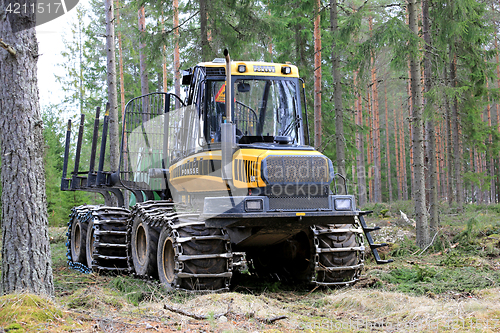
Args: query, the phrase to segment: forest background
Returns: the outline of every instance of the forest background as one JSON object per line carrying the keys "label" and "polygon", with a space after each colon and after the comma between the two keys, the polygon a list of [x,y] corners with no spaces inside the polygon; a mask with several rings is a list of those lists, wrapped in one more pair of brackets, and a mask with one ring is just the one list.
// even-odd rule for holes
{"label": "forest background", "polygon": [[[114,1],[114,21],[119,120],[126,101],[147,91],[166,91],[181,94],[179,70],[219,57],[226,47],[234,60],[289,61],[297,66],[306,83],[307,106],[312,144],[333,160],[338,171],[347,176],[349,193],[356,194],[359,208],[371,203],[416,199],[420,195],[418,181],[425,181],[425,214],[423,244],[428,243],[438,225],[438,201],[459,212],[466,203],[498,203],[500,195],[500,114],[499,103],[500,75],[497,37],[500,6],[498,1],[446,0],[400,3],[384,0],[374,1],[293,1],[271,0],[266,2],[247,0],[182,1],[162,2]],[[66,119],[70,117],[76,124],[81,112],[87,115],[81,165],[88,165],[93,118],[96,106],[103,107],[108,99],[105,8],[102,2],[91,0],[89,7],[77,6],[77,18],[66,37],[63,68],[65,74],[57,78],[66,93],[60,103],[45,106],[43,115],[46,150],[45,163],[49,220],[52,227],[65,225],[71,207],[84,203],[101,202],[99,197],[79,192],[63,193],[59,190],[62,171]],[[416,160],[418,145],[423,143],[425,151],[424,169]],[[416,106],[412,91],[424,92],[422,106]],[[416,30],[411,27],[411,8],[416,12]],[[416,88],[410,85],[412,75],[420,75]],[[418,202],[415,211],[405,212],[418,215]]]}

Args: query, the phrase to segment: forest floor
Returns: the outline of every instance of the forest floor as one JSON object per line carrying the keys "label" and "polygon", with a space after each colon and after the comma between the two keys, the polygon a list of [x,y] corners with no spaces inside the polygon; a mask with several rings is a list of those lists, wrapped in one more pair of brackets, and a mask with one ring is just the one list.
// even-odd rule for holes
{"label": "forest floor", "polygon": [[179,292],[166,292],[158,283],[138,280],[128,276],[106,276],[82,273],[69,269],[66,263],[65,228],[50,228],[53,261],[55,297],[47,300],[30,294],[0,296],[0,332],[274,332],[396,332],[500,332],[500,206],[468,206],[465,212],[460,214],[444,208],[441,217],[441,226],[430,247],[423,252],[416,246],[413,221],[403,219],[398,211],[410,208],[408,204],[400,203],[392,206],[376,205],[371,207],[375,212],[368,222],[382,227],[375,240],[389,242],[391,246],[381,255],[393,258],[395,262],[385,265],[377,265],[368,252],[363,277],[355,286],[341,289],[304,289],[274,281],[263,281],[247,276],[243,279],[235,279],[230,293],[195,295]]}

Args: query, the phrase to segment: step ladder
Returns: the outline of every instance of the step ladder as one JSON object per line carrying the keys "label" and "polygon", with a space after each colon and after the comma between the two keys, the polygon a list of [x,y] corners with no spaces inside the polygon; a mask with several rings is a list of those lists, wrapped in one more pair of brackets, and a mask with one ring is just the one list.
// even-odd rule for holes
{"label": "step ladder", "polygon": [[367,240],[370,246],[371,251],[378,265],[379,264],[385,264],[393,262],[393,260],[392,259],[384,260],[381,259],[377,250],[378,248],[383,247],[388,245],[389,244],[383,243],[379,244],[375,244],[371,235],[370,232],[380,230],[381,228],[377,226],[373,227],[368,227],[364,218],[364,214],[365,215],[372,213],[374,211],[360,211],[358,217]]}

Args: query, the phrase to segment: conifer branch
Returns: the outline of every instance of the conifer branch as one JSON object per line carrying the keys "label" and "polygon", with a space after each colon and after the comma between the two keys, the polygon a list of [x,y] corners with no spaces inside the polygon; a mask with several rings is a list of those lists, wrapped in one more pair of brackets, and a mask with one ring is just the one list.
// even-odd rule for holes
{"label": "conifer branch", "polygon": [[177,29],[181,27],[188,22],[194,17],[199,14],[199,10],[192,15],[190,17],[180,24],[167,31],[163,31],[162,34],[168,34],[173,32]]}

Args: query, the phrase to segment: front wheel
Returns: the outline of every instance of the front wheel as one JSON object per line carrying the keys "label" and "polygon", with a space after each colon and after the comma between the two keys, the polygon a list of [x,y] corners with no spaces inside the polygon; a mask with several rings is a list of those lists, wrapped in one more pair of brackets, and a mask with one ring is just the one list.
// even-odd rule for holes
{"label": "front wheel", "polygon": [[176,251],[174,247],[174,240],[170,237],[168,228],[163,228],[160,234],[158,241],[157,260],[158,276],[161,284],[165,286],[169,290],[175,289],[177,286],[177,276],[175,270]]}
{"label": "front wheel", "polygon": [[165,226],[162,230],[158,242],[157,257],[158,275],[161,283],[168,289],[179,289],[191,291],[229,291],[229,285],[232,274],[232,254],[228,236],[221,228],[206,228],[205,222],[192,218],[179,218],[169,226]]}

